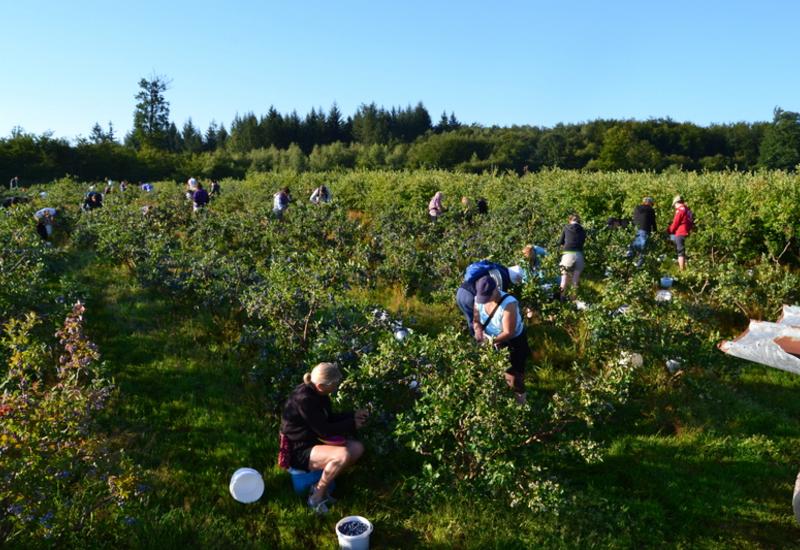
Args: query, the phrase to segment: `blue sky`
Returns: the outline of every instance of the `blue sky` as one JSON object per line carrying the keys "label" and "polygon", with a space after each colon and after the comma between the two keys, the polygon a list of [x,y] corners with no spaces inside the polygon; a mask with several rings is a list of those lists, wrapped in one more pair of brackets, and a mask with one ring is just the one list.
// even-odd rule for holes
{"label": "blue sky", "polygon": [[180,126],[190,117],[203,129],[213,118],[227,126],[237,112],[263,114],[271,104],[283,113],[296,109],[302,116],[313,107],[328,109],[335,100],[347,116],[362,103],[374,101],[385,106],[425,103],[435,121],[443,110],[454,111],[462,122],[490,125],[530,124],[543,126],[602,118],[636,118],[665,117],[702,124],[770,120],[774,106],[800,111],[797,26],[800,1],[588,1],[351,1],[306,2],[141,0],[137,2],[0,0],[0,74],[0,136],[6,136],[16,124],[36,134],[50,129],[58,136],[87,135],[95,121],[114,123],[119,135],[130,129],[138,79],[154,74],[166,75],[173,82],[167,94],[173,120]]}

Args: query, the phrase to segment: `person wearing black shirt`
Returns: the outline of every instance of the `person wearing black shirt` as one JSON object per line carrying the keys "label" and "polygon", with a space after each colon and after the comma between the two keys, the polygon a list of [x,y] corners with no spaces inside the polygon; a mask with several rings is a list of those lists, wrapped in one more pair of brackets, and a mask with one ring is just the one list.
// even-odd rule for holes
{"label": "person wearing black shirt", "polygon": [[571,214],[568,218],[569,223],[564,226],[559,241],[563,251],[560,265],[562,274],[560,288],[562,299],[571,283],[577,289],[581,273],[584,268],[584,261],[583,250],[586,234],[584,229],[577,214]]}
{"label": "person wearing black shirt", "polygon": [[338,367],[331,363],[319,363],[311,372],[304,375],[303,383],[296,387],[286,402],[282,415],[281,432],[291,445],[290,458],[291,467],[302,470],[323,470],[322,475],[308,499],[308,505],[318,513],[326,513],[332,500],[328,492],[329,485],[345,468],[355,463],[364,452],[363,444],[352,438],[356,430],[365,424],[368,414],[365,410],[337,414],[332,411],[330,396],[337,389],[342,377]]}
{"label": "person wearing black shirt", "polygon": [[653,206],[654,200],[650,197],[645,197],[640,205],[635,208],[633,212],[633,220],[637,228],[637,234],[630,247],[629,246],[628,257],[631,258],[638,253],[637,266],[641,266],[644,259],[644,252],[646,244],[652,232],[656,231],[656,215]]}

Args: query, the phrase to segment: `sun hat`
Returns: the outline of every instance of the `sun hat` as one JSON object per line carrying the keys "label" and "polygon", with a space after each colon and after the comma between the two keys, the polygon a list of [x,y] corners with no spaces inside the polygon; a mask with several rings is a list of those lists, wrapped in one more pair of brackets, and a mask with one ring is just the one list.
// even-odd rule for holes
{"label": "sun hat", "polygon": [[675,204],[684,202],[683,196],[679,194],[674,197],[672,201],[672,206],[675,206]]}
{"label": "sun hat", "polygon": [[497,284],[491,276],[483,276],[477,280],[475,285],[476,289],[476,295],[475,302],[479,304],[484,304],[490,301],[497,286]]}
{"label": "sun hat", "polygon": [[517,265],[508,268],[509,276],[512,284],[517,284],[521,282],[523,278],[523,272],[521,267]]}

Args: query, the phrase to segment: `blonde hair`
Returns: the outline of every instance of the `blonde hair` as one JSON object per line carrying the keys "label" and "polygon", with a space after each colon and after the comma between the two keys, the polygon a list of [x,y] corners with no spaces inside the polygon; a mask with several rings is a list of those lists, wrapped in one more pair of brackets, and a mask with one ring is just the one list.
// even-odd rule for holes
{"label": "blonde hair", "polygon": [[303,378],[304,384],[314,384],[328,386],[336,385],[341,381],[342,375],[339,369],[335,364],[327,362],[322,362],[315,366],[310,373],[305,373]]}

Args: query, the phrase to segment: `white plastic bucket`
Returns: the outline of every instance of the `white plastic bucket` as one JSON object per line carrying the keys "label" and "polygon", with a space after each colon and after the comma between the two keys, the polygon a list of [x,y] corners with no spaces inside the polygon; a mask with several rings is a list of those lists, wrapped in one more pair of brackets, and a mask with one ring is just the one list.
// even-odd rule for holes
{"label": "white plastic bucket", "polygon": [[[361,516],[347,516],[337,522],[335,529],[339,542],[340,548],[348,550],[368,550],[369,546],[369,537],[373,530],[373,526],[369,520]],[[353,536],[343,534],[339,529],[340,526],[351,521],[355,521],[364,524],[367,528],[362,534]]]}
{"label": "white plastic bucket", "polygon": [[264,491],[264,482],[259,472],[251,468],[240,468],[232,475],[229,487],[230,492],[234,499],[242,503],[251,503],[257,501],[262,495]]}
{"label": "white plastic bucket", "polygon": [[666,290],[660,290],[656,293],[655,297],[655,301],[660,302],[666,302],[671,300],[672,298],[672,294],[670,291]]}

